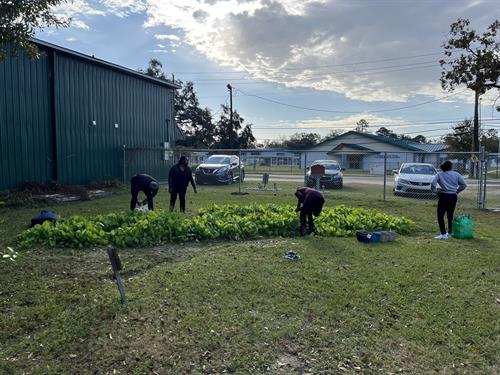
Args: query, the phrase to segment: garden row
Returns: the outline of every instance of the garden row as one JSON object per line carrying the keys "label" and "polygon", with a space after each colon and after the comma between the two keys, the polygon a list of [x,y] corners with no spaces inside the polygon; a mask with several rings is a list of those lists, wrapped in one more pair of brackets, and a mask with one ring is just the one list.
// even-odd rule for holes
{"label": "garden row", "polygon": [[[262,236],[278,236],[289,237],[298,235],[299,225],[298,216],[293,206],[268,204],[264,205],[255,204],[244,206],[233,205],[223,206],[214,205],[208,208],[200,209],[196,216],[188,217],[162,210],[146,212],[121,212],[87,218],[80,216],[68,218],[59,218],[55,224],[46,222],[22,233],[20,237],[22,246],[26,248],[37,246],[70,248],[99,246],[111,244],[120,247],[141,247],[157,245],[163,243],[195,240],[226,239],[236,240],[256,238]],[[340,205],[333,208],[325,208],[317,220],[317,234],[321,236],[352,236],[358,228],[370,231],[381,230],[391,230],[402,234],[409,233],[415,224],[407,218],[388,215],[379,211],[354,208]]]}

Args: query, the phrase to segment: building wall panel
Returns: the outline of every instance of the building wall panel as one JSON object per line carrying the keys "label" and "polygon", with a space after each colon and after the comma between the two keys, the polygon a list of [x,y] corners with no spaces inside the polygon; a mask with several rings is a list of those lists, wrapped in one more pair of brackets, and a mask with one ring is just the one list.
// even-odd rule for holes
{"label": "building wall panel", "polygon": [[47,182],[53,178],[53,167],[50,95],[50,66],[48,56],[43,56],[38,60],[33,61],[22,55],[14,58],[9,58],[0,63],[0,189],[8,189],[13,188],[27,181]]}
{"label": "building wall panel", "polygon": [[[57,141],[59,179],[67,183],[85,183],[91,180],[107,177],[121,178],[123,174],[123,144],[128,148],[158,148],[169,139],[169,125],[174,124],[171,100],[171,89],[73,58],[58,53],[55,68],[57,125],[58,143]],[[142,172],[149,173],[162,180],[166,176],[168,165],[162,158],[162,152],[153,153],[145,151],[138,154],[132,170],[128,170],[129,175]]]}

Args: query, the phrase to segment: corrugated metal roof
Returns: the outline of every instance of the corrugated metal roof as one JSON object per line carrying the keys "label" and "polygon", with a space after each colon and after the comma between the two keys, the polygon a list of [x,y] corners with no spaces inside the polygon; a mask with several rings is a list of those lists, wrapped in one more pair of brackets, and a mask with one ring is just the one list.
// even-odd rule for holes
{"label": "corrugated metal roof", "polygon": [[424,144],[387,137],[369,133],[353,131],[349,131],[334,138],[324,141],[313,147],[313,148],[336,139],[340,139],[345,136],[350,135],[356,135],[378,141],[382,143],[390,144],[410,151],[414,151],[435,152],[446,150],[448,146],[444,144]]}
{"label": "corrugated metal roof", "polygon": [[444,151],[448,150],[449,146],[445,144],[424,144],[414,143],[412,142],[413,145],[423,151],[428,152],[435,152]]}
{"label": "corrugated metal roof", "polygon": [[93,64],[104,66],[111,69],[149,81],[174,89],[179,89],[182,87],[177,84],[149,76],[140,72],[115,64],[72,50],[44,41],[34,38],[30,41],[38,46],[43,48],[47,48],[58,51],[58,52],[72,56],[72,57],[84,60]]}

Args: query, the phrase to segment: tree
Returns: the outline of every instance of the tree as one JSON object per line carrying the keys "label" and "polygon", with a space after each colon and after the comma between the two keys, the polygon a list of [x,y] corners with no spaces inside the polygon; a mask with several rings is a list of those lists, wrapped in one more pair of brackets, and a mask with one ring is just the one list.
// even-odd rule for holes
{"label": "tree", "polygon": [[147,66],[146,70],[139,69],[139,71],[149,76],[164,80],[168,80],[167,79],[164,72],[163,71],[163,65],[158,59],[152,58],[148,63],[148,68]]}
{"label": "tree", "polygon": [[[457,124],[452,127],[452,133],[447,134],[443,137],[443,141],[449,146],[450,151],[459,152],[468,152],[471,150],[471,146],[473,142],[473,130],[474,128],[472,119],[465,119],[465,120]],[[496,129],[489,129],[487,130],[481,130],[479,135],[481,143],[487,152],[497,152],[499,138]]]}
{"label": "tree", "polygon": [[426,137],[422,135],[418,135],[410,139],[412,140],[412,141],[417,143],[424,144],[428,142]]}
{"label": "tree", "polygon": [[328,134],[323,137],[323,141],[331,140],[335,138],[336,138],[342,134],[342,132],[338,130],[334,129],[333,128]]}
{"label": "tree", "polygon": [[[215,142],[214,132],[215,128],[213,123],[212,114],[209,108],[201,108],[196,92],[195,93],[193,82],[188,82],[185,84],[181,81],[174,82],[182,86],[182,90],[176,92],[174,102],[175,116],[177,125],[181,128],[184,133],[186,138],[182,143],[189,147],[195,147],[202,148],[211,147]],[[167,81],[166,75],[163,71],[163,64],[158,60],[153,58],[149,61],[148,66],[145,70],[139,69],[140,72],[152,77]]]}
{"label": "tree", "polygon": [[398,135],[391,130],[386,128],[387,127],[380,127],[376,132],[377,135],[391,138],[398,139]]}
{"label": "tree", "polygon": [[307,149],[316,145],[321,141],[321,136],[316,133],[294,133],[285,143],[286,148],[294,150],[298,150]]}
{"label": "tree", "polygon": [[445,55],[451,60],[440,59],[440,64],[442,68],[441,79],[442,88],[451,92],[458,86],[463,85],[474,91],[475,99],[472,146],[472,151],[476,153],[479,149],[479,130],[478,109],[479,97],[492,88],[500,89],[500,41],[498,37],[500,30],[500,21],[494,21],[482,35],[469,27],[471,21],[460,18],[450,26],[450,36],[443,46]]}
{"label": "tree", "polygon": [[68,26],[69,20],[62,19],[52,13],[52,8],[67,1],[65,0],[14,0],[8,1],[2,0],[0,3],[0,61],[4,60],[8,55],[16,56],[22,50],[31,58],[37,58],[39,54],[37,47],[29,41],[35,34],[35,30],[40,30],[46,27],[54,26],[56,28]]}
{"label": "tree", "polygon": [[242,148],[249,148],[253,147],[256,140],[251,129],[251,124],[244,125],[244,119],[239,115],[237,111],[233,111],[233,120],[231,125],[230,108],[226,105],[222,105],[222,112],[220,118],[215,125],[214,133],[215,139],[215,143],[214,147],[219,148],[231,149]]}
{"label": "tree", "polygon": [[400,135],[385,127],[380,127],[376,132],[377,135],[397,139],[424,144],[424,143],[428,143],[426,137],[422,135],[418,135],[414,137],[406,136],[408,135],[400,134]]}
{"label": "tree", "polygon": [[213,123],[212,113],[209,108],[201,108],[192,82],[187,82],[180,91],[178,91],[175,97],[176,124],[182,129],[186,136],[186,144],[192,147],[210,147],[214,145],[215,141],[215,127]]}
{"label": "tree", "polygon": [[369,125],[368,121],[364,119],[357,120],[355,130],[359,132],[367,132],[368,130]]}

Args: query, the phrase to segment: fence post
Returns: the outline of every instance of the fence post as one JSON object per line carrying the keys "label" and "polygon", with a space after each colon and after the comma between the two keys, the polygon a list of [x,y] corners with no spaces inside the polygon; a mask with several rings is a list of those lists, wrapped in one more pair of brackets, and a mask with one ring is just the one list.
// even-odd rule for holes
{"label": "fence post", "polygon": [[484,158],[485,156],[484,165],[484,184],[483,197],[483,201],[482,208],[485,209],[486,207],[486,198],[487,192],[488,172],[488,162],[489,156],[487,152],[485,152]]}
{"label": "fence post", "polygon": [[241,166],[242,165],[241,158],[242,154],[241,151],[241,147],[239,150],[239,193],[241,196],[241,177],[242,179]]}
{"label": "fence post", "polygon": [[308,185],[307,184],[307,151],[304,151],[304,186]]}
{"label": "fence post", "polygon": [[122,148],[123,152],[123,183],[125,186],[126,182],[126,147],[124,144]]}
{"label": "fence post", "polygon": [[484,206],[484,197],[483,199],[484,185],[485,181],[484,180],[485,176],[484,175],[484,146],[480,147],[479,161],[478,166],[479,166],[478,175],[479,192],[478,203],[478,208],[483,210]]}
{"label": "fence post", "polygon": [[383,181],[383,200],[385,203],[386,199],[386,191],[387,177],[386,179],[387,173],[387,152],[384,152],[384,162]]}

